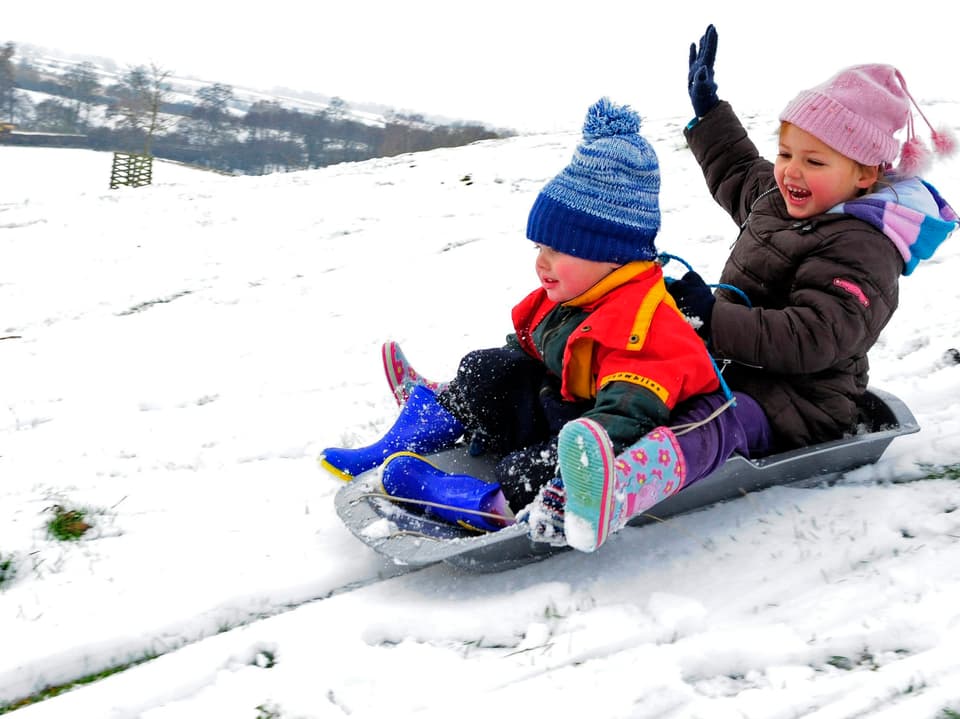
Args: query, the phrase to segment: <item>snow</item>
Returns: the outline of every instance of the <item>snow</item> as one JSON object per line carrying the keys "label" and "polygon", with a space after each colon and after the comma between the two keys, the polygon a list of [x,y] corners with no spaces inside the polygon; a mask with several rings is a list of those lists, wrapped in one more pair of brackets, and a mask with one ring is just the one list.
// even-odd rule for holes
{"label": "snow", "polygon": [[[389,563],[351,535],[334,513],[333,498],[342,483],[316,466],[323,447],[364,445],[387,428],[398,411],[382,374],[379,346],[397,339],[420,372],[433,379],[449,378],[468,349],[499,345],[510,328],[509,309],[535,284],[533,247],[524,238],[526,216],[537,190],[569,160],[577,134],[525,135],[458,148],[265,177],[227,177],[158,161],[152,187],[109,190],[110,155],[91,151],[0,147],[0,386],[0,562],[9,559],[16,575],[0,586],[0,705],[124,664],[132,667],[11,713],[18,719],[68,716],[158,719],[189,717],[576,716],[748,719],[891,717],[943,719],[960,706],[960,482],[927,477],[926,465],[955,466],[960,456],[960,368],[946,352],[960,345],[956,320],[960,245],[955,237],[901,284],[901,307],[871,354],[871,383],[905,400],[922,431],[895,440],[877,465],[851,472],[833,487],[770,489],[659,524],[624,529],[593,554],[570,552],[497,575],[474,574],[442,564],[416,570]],[[658,244],[715,280],[737,228],[712,201],[680,135],[686,116],[646,116],[643,129],[661,156],[664,224]],[[83,509],[93,528],[78,542],[55,541],[45,531],[54,505]],[[950,159],[927,176],[948,198],[960,205],[960,164]],[[771,155],[774,109],[749,114],[751,135]],[[932,120],[960,125],[960,104],[940,102]]]}

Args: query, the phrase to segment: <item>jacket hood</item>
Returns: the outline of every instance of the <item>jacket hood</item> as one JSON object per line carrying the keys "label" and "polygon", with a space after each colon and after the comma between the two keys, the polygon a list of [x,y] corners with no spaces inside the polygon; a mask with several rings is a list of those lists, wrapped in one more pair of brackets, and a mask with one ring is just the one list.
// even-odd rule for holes
{"label": "jacket hood", "polygon": [[904,260],[904,275],[910,275],[921,260],[929,259],[940,245],[960,224],[957,214],[932,185],[917,177],[899,180],[877,192],[842,203],[829,210],[830,213],[845,213],[867,222],[883,233],[895,246]]}

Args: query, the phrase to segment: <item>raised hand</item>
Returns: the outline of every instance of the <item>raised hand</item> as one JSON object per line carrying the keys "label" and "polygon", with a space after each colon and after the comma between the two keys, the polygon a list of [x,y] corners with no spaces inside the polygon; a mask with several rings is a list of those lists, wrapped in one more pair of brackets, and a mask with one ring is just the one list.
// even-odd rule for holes
{"label": "raised hand", "polygon": [[707,28],[698,45],[691,44],[689,54],[688,91],[693,108],[698,118],[702,117],[708,113],[719,101],[717,94],[717,85],[714,79],[714,64],[716,56],[718,35],[712,23]]}

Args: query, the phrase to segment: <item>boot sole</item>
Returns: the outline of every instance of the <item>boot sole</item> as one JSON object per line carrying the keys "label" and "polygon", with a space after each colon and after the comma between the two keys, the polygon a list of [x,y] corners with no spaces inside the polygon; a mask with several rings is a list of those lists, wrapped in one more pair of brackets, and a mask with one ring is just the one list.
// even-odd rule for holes
{"label": "boot sole", "polygon": [[320,467],[329,472],[338,478],[345,482],[349,482],[353,480],[354,476],[336,467],[332,464],[328,462],[325,458],[322,457],[317,460]]}
{"label": "boot sole", "polygon": [[[558,449],[561,473],[566,495],[565,514],[565,530],[568,544],[582,551],[593,551],[602,545],[606,540],[615,503],[615,454],[611,443],[603,427],[593,420],[581,418],[567,423],[562,429],[559,435]],[[572,516],[590,526],[590,537],[586,537],[580,527],[573,526],[566,520]]]}

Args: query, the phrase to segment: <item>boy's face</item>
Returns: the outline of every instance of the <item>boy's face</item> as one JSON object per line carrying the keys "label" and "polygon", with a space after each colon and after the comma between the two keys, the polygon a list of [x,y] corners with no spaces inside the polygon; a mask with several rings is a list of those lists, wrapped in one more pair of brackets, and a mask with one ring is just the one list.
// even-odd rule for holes
{"label": "boy's face", "polygon": [[567,302],[583,293],[621,265],[613,263],[588,260],[562,253],[542,245],[536,245],[538,252],[535,268],[541,284],[550,300],[559,303]]}
{"label": "boy's face", "polygon": [[873,185],[878,177],[878,167],[865,167],[838,152],[809,133],[789,123],[781,125],[779,149],[774,168],[775,179],[790,216],[797,219],[803,219],[823,213],[838,204],[856,197],[860,191]]}

